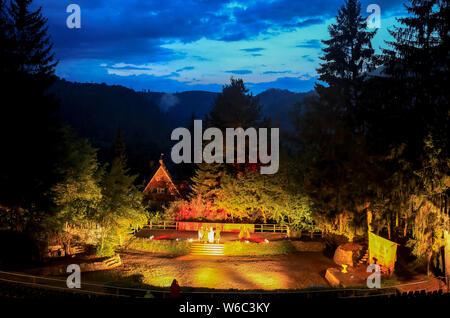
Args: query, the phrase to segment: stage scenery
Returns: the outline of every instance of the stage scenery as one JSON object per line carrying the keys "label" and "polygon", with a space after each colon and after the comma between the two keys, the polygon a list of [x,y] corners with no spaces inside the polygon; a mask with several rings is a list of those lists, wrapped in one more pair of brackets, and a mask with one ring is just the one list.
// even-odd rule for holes
{"label": "stage scenery", "polygon": [[282,309],[289,312],[304,303],[348,304],[367,303],[413,305],[421,302],[444,303],[450,301],[449,140],[449,0],[404,0],[371,2],[364,0],[294,1],[175,1],[0,0],[0,73],[0,299],[17,302],[62,300],[95,304],[139,303],[150,308],[163,307],[174,313],[188,312],[210,316],[234,312],[257,312],[279,315]]}

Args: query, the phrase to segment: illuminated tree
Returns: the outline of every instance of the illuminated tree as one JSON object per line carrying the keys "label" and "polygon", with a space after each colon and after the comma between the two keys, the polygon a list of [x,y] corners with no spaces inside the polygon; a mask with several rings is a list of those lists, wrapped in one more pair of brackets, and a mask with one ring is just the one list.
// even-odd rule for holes
{"label": "illuminated tree", "polygon": [[427,155],[422,168],[416,172],[421,184],[420,190],[410,196],[411,204],[411,208],[414,213],[414,222],[412,228],[412,237],[407,244],[413,249],[413,253],[420,257],[427,256],[427,271],[430,275],[430,263],[433,253],[438,253],[444,245],[444,232],[450,229],[449,215],[446,206],[446,200],[450,187],[450,159],[440,157],[442,150],[434,147],[431,137],[425,141],[425,152]]}
{"label": "illuminated tree", "polygon": [[102,197],[100,185],[99,187],[100,175],[99,166],[96,157],[96,152],[89,144],[86,140],[78,140],[67,132],[66,143],[68,147],[64,165],[60,169],[64,177],[63,181],[58,183],[52,188],[53,198],[57,211],[55,216],[48,217],[43,221],[48,235],[55,234],[61,238],[66,249],[69,253],[73,238],[71,234],[71,229],[75,228],[88,227],[94,212],[97,209]]}
{"label": "illuminated tree", "polygon": [[97,224],[101,226],[101,235],[99,244],[97,249],[99,255],[109,255],[114,253],[116,248],[123,244],[133,229],[144,225],[147,220],[147,216],[142,204],[143,197],[142,192],[133,184],[137,176],[129,176],[125,158],[124,147],[120,131],[119,131],[114,149],[115,156],[110,167],[106,172],[101,182],[102,192],[102,199],[93,218]]}

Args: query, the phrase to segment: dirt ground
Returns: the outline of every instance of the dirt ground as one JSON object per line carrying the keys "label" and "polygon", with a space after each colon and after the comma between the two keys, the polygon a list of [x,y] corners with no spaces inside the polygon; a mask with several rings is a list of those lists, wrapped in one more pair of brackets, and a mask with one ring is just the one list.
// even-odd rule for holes
{"label": "dirt ground", "polygon": [[173,258],[166,256],[134,251],[128,251],[121,254],[123,265],[119,269],[126,274],[141,274],[143,283],[161,287],[169,287],[173,279],[177,279],[181,287],[187,287],[223,289],[262,289],[266,290],[285,289],[301,289],[316,286],[329,286],[324,278],[325,270],[333,265],[333,261],[322,254],[317,252],[308,252],[266,257],[238,257],[216,256],[197,256],[187,255]]}

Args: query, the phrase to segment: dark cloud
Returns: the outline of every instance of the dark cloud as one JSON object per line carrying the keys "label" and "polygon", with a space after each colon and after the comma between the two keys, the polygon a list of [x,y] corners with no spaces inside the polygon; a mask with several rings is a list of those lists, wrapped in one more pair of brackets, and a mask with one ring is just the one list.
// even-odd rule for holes
{"label": "dark cloud", "polygon": [[[178,53],[161,47],[168,40],[178,40],[182,42],[190,42],[203,38],[225,41],[237,41],[251,38],[260,34],[265,34],[270,30],[300,28],[323,22],[325,18],[335,16],[338,7],[342,5],[342,1],[334,0],[308,1],[296,1],[284,0],[265,2],[245,0],[240,1],[200,0],[185,1],[181,0],[162,1],[156,0],[77,0],[77,4],[81,7],[81,30],[69,29],[64,25],[68,14],[65,10],[70,1],[52,0],[36,0],[34,6],[43,6],[44,15],[49,19],[49,27],[55,46],[57,58],[84,58],[111,60],[136,59],[147,62],[172,60],[184,57]],[[400,7],[401,0],[390,1],[385,0],[376,2],[380,5],[383,14]],[[237,3],[243,5],[227,9],[229,3]],[[363,15],[369,1],[363,1]]]}
{"label": "dark cloud", "polygon": [[275,88],[286,89],[297,92],[305,92],[310,90],[314,88],[315,83],[317,79],[316,77],[302,76],[298,77],[281,77],[275,80],[276,81],[257,83],[246,83],[246,85],[253,93],[257,94],[263,91],[271,88]]}
{"label": "dark cloud", "polygon": [[[49,29],[57,59],[62,60],[58,69],[59,73],[69,75],[74,72],[79,72],[74,65],[78,65],[82,62],[89,61],[111,65],[120,62],[126,62],[134,65],[163,62],[186,58],[185,53],[163,47],[164,44],[176,42],[189,43],[203,38],[228,42],[245,40],[249,41],[259,35],[270,36],[324,22],[328,18],[335,16],[339,7],[343,4],[343,0],[302,1],[298,0],[259,1],[249,0],[172,0],[168,1],[152,0],[74,0],[81,8],[81,29],[67,29],[66,24],[66,7],[73,1],[65,0],[35,0],[32,6],[42,6],[44,16],[48,18]],[[403,0],[379,0],[376,2],[381,8],[382,19],[398,12]],[[83,76],[77,73],[78,80],[94,81],[99,72],[87,67]],[[248,53],[248,58],[261,56],[258,43],[253,49],[250,44],[248,48],[243,48],[242,52]],[[320,41],[311,40],[297,45],[303,48],[320,48]],[[126,76],[121,81],[130,83],[130,87],[141,81]],[[366,7],[372,0],[362,0],[362,15],[367,16]],[[179,90],[187,84],[175,84],[171,82],[164,82],[171,85],[172,90]],[[236,74],[251,74],[248,70],[227,71]],[[190,57],[201,61],[206,61],[205,56]],[[133,66],[126,66],[131,70]],[[176,72],[171,76],[178,76]]]}
{"label": "dark cloud", "polygon": [[263,74],[282,74],[291,73],[291,71],[267,71],[263,72]]}
{"label": "dark cloud", "polygon": [[321,41],[317,39],[312,39],[303,42],[296,46],[296,47],[303,48],[320,48],[321,46]]}
{"label": "dark cloud", "polygon": [[310,18],[312,19],[307,19],[299,22],[283,24],[282,27],[285,29],[290,29],[306,27],[311,25],[324,23],[324,19],[322,18]]}
{"label": "dark cloud", "polygon": [[259,52],[265,50],[264,48],[243,48],[245,49],[241,49],[241,51],[248,52]]}
{"label": "dark cloud", "polygon": [[227,70],[229,71],[225,71],[225,72],[239,75],[252,74],[252,71],[250,70]]}
{"label": "dark cloud", "polygon": [[303,55],[302,58],[310,62],[314,62],[314,59],[309,56],[311,55]]}
{"label": "dark cloud", "polygon": [[186,70],[192,70],[196,68],[193,66],[188,66],[181,68],[175,71],[178,72]]}

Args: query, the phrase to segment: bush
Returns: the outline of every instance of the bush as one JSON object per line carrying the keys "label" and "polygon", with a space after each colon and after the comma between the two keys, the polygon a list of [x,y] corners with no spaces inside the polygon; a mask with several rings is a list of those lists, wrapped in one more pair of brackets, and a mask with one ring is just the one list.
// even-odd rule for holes
{"label": "bush", "polygon": [[239,241],[234,242],[229,242],[224,244],[224,254],[230,256],[253,256],[274,255],[285,254],[290,253],[296,251],[292,244],[288,241],[281,241],[265,243],[247,243]]}
{"label": "bush", "polygon": [[190,249],[191,243],[187,241],[165,240],[152,240],[145,238],[138,238],[132,242],[129,246],[130,249],[134,249],[144,251],[156,253],[165,253],[177,255],[184,255],[190,253]]}
{"label": "bush", "polygon": [[106,244],[102,250],[100,245],[97,245],[96,250],[96,255],[100,257],[108,257],[116,255],[114,247],[112,245]]}

